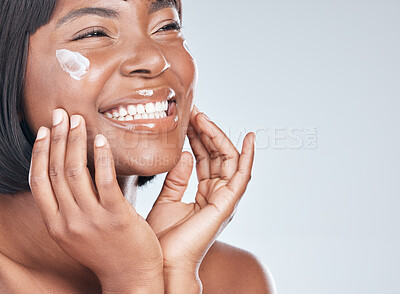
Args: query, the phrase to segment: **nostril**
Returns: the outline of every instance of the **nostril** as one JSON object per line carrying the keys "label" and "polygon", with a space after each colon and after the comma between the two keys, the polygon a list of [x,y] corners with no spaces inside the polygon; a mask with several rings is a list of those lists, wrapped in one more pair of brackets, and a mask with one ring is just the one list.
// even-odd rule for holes
{"label": "nostril", "polygon": [[136,70],[131,73],[146,74],[150,74],[151,73],[150,70],[140,69],[138,70]]}

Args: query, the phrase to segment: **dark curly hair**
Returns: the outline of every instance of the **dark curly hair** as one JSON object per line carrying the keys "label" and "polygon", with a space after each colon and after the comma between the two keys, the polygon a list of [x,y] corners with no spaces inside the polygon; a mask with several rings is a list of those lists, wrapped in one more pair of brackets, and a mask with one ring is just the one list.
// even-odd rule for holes
{"label": "dark curly hair", "polygon": [[[24,117],[23,108],[24,82],[28,53],[29,37],[39,28],[48,22],[57,3],[57,0],[0,0],[0,101],[1,105],[0,116],[0,194],[12,194],[30,190],[28,179],[32,150],[35,139],[33,134],[25,120],[20,121],[19,117]],[[161,3],[169,1],[177,7],[181,19],[181,0],[154,0]],[[138,182],[138,186],[143,186],[156,176],[141,177]]]}

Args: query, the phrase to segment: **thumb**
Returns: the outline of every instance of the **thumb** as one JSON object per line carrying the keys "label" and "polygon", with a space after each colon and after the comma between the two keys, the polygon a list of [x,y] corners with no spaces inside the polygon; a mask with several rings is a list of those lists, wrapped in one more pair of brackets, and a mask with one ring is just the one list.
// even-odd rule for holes
{"label": "thumb", "polygon": [[193,155],[189,152],[186,151],[181,154],[181,158],[177,164],[167,175],[161,192],[155,203],[156,204],[172,202],[180,202],[186,189],[192,172],[193,166]]}

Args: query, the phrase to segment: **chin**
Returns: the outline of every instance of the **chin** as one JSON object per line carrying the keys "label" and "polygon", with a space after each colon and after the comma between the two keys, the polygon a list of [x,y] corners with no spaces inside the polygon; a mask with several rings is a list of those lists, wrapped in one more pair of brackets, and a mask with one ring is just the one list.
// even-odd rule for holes
{"label": "chin", "polygon": [[152,150],[148,150],[140,154],[140,156],[134,155],[128,157],[126,153],[124,156],[120,157],[119,156],[114,158],[116,170],[117,175],[121,176],[136,175],[150,177],[159,174],[163,173],[168,172],[174,168],[178,162],[182,154],[181,149],[177,149],[173,150],[169,149],[170,150],[161,150],[161,152],[148,152]]}

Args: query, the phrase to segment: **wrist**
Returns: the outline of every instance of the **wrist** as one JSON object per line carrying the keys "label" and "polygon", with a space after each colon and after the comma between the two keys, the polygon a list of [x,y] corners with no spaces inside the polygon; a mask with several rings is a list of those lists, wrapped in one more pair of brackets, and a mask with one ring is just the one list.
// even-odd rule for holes
{"label": "wrist", "polygon": [[197,269],[190,269],[186,270],[178,269],[180,270],[174,269],[167,268],[169,269],[164,269],[164,288],[166,294],[197,294],[202,293],[202,289],[203,289],[201,281],[199,277]]}
{"label": "wrist", "polygon": [[110,276],[106,278],[99,278],[101,284],[102,290],[102,294],[164,294],[164,278],[162,274],[149,276],[138,275],[134,278],[122,277],[116,274],[112,277]]}
{"label": "wrist", "polygon": [[153,286],[145,287],[137,287],[133,286],[130,288],[125,290],[121,290],[107,289],[102,290],[102,294],[164,294],[165,292],[164,287],[161,283],[161,285],[157,287]]}

